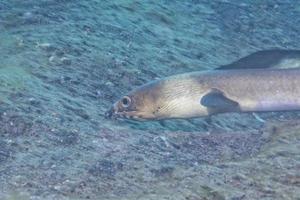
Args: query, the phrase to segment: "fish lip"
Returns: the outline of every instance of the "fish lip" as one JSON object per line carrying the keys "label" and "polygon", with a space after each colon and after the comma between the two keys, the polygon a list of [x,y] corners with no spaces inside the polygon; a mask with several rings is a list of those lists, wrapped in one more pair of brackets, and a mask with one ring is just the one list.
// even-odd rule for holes
{"label": "fish lip", "polygon": [[107,111],[106,111],[104,115],[106,119],[113,119],[126,118],[130,119],[131,118],[127,116],[126,113],[127,112],[117,112],[113,106],[112,108],[111,108]]}
{"label": "fish lip", "polygon": [[141,118],[140,118],[136,115],[129,114],[135,112],[136,112],[136,110],[128,112],[123,111],[121,112],[117,112],[113,106],[112,108],[111,108],[107,111],[106,111],[104,115],[106,119],[112,119],[114,120],[119,119],[136,120],[141,121],[145,121]]}
{"label": "fish lip", "polygon": [[115,112],[115,118],[120,119],[136,120],[138,119],[138,117],[134,115],[130,115],[131,112]]}

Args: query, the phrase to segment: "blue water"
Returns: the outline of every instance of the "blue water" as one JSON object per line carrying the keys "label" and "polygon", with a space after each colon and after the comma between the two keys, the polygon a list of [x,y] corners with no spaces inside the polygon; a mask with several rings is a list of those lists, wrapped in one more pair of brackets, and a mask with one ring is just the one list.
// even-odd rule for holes
{"label": "blue water", "polygon": [[300,164],[298,124],[299,113],[267,113],[260,116],[265,122],[259,120],[250,114],[226,114],[205,118],[186,120],[167,120],[156,122],[127,122],[105,119],[104,113],[116,100],[129,91],[149,81],[170,75],[193,71],[208,70],[227,64],[256,51],[275,48],[286,49],[300,49],[300,5],[295,1],[212,1],[200,0],[175,1],[162,0],[158,1],[52,0],[29,1],[1,0],[0,5],[0,139],[0,199],[183,199],[187,200],[208,199],[299,199],[299,168]]}

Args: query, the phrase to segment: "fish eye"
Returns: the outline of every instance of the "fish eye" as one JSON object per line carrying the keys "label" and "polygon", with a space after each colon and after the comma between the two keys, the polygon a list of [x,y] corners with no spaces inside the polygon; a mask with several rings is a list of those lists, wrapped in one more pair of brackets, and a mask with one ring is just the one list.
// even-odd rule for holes
{"label": "fish eye", "polygon": [[130,97],[126,96],[124,97],[123,97],[121,101],[122,105],[122,106],[126,108],[130,106],[131,102],[131,101]]}

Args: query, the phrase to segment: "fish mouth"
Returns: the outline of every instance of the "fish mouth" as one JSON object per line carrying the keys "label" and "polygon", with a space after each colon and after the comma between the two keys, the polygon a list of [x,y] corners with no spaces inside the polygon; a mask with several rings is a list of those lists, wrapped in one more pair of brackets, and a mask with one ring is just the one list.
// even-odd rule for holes
{"label": "fish mouth", "polygon": [[104,115],[106,119],[113,119],[115,116],[115,111],[113,107],[111,108],[110,109],[106,111]]}
{"label": "fish mouth", "polygon": [[128,112],[125,111],[119,112],[114,109],[114,107],[110,108],[106,113],[105,111],[105,118],[107,119],[111,119],[115,120],[120,119],[139,120],[140,120],[140,121],[144,119],[142,119],[136,115],[135,116],[136,111],[132,111]]}

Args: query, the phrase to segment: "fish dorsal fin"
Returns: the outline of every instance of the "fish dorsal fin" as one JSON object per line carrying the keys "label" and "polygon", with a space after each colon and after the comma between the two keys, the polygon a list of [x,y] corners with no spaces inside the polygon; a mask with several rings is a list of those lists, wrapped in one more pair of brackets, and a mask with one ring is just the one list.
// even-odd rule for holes
{"label": "fish dorsal fin", "polygon": [[277,49],[273,49],[271,50],[264,50],[253,53],[238,60],[232,63],[225,65],[223,65],[215,69],[218,69],[225,70],[230,69],[254,69],[275,68],[273,69],[279,68],[277,69],[284,68],[300,68],[300,50],[289,50]]}
{"label": "fish dorsal fin", "polygon": [[208,110],[210,114],[226,112],[231,112],[240,110],[239,109],[239,103],[226,97],[224,94],[224,93],[217,89],[211,89],[210,91],[201,98],[200,103],[202,106],[207,107]]}

